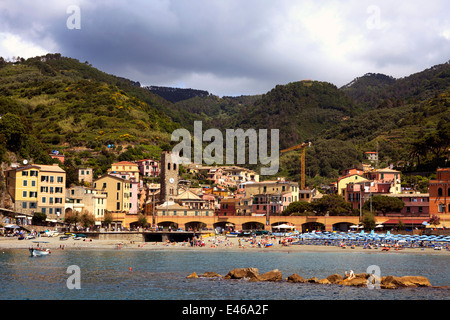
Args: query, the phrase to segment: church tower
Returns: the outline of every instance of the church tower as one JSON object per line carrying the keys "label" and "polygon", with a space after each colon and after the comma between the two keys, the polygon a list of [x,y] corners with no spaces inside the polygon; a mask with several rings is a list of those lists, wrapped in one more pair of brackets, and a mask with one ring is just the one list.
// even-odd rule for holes
{"label": "church tower", "polygon": [[161,155],[161,161],[160,184],[160,203],[163,203],[167,201],[174,201],[174,196],[178,195],[178,188],[179,174],[178,176],[179,168],[178,163],[174,162],[174,159],[172,159],[172,152],[164,151]]}

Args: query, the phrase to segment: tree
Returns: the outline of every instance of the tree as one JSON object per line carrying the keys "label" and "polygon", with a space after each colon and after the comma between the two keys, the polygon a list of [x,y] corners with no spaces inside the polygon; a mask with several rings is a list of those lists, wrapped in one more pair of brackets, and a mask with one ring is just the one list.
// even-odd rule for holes
{"label": "tree", "polygon": [[137,225],[142,226],[140,227],[146,228],[150,225],[149,224],[146,218],[143,214],[139,214],[138,221],[137,220]]}
{"label": "tree", "polygon": [[72,224],[76,225],[80,220],[79,212],[78,211],[74,211],[70,208],[67,208],[65,212],[65,217],[64,222],[68,224],[69,224],[69,229],[71,224]]}
{"label": "tree", "polygon": [[349,214],[351,211],[351,204],[346,202],[341,196],[333,194],[334,195],[325,195],[321,198],[311,203],[314,210],[323,215],[327,213],[332,216],[345,215]]}
{"label": "tree", "polygon": [[103,219],[104,226],[108,226],[114,221],[113,216],[111,212],[105,211],[104,220]]}
{"label": "tree", "polygon": [[363,225],[365,230],[372,230],[374,229],[376,225],[376,221],[375,216],[374,214],[368,211],[364,211],[361,222],[362,222]]}
{"label": "tree", "polygon": [[296,215],[305,215],[312,210],[312,206],[310,203],[303,201],[297,201],[289,204],[288,206],[282,213],[283,216]]}
{"label": "tree", "polygon": [[26,128],[23,123],[20,117],[17,115],[9,113],[5,113],[0,120],[0,133],[5,137],[7,148],[12,151],[19,151],[26,138]]}
{"label": "tree", "polygon": [[432,215],[430,219],[429,218],[428,223],[434,225],[435,227],[440,224],[440,218],[436,215]]}
{"label": "tree", "polygon": [[80,221],[83,227],[86,228],[93,226],[95,223],[95,218],[93,214],[87,211],[83,211],[82,215],[81,213]]}
{"label": "tree", "polygon": [[39,212],[35,212],[33,215],[32,220],[32,224],[35,225],[39,225],[45,222],[47,217],[45,213]]}
{"label": "tree", "polygon": [[[377,195],[372,197],[372,208],[376,211],[380,211],[384,214],[388,213],[389,212],[400,212],[401,210],[404,206],[405,205],[403,201],[398,198],[380,195]],[[370,201],[366,201],[363,207],[363,209],[368,210]]]}

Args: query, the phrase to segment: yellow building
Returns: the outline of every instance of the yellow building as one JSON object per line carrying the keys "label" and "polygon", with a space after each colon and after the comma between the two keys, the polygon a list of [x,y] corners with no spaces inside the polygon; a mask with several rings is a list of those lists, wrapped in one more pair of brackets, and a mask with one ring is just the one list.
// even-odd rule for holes
{"label": "yellow building", "polygon": [[267,194],[277,194],[288,193],[288,192],[292,193],[292,202],[300,200],[299,193],[300,189],[297,182],[287,181],[281,180],[276,180],[257,182],[250,182],[244,183],[238,187],[245,190],[245,197],[250,197],[251,199],[254,195]]}
{"label": "yellow building", "polygon": [[37,210],[38,198],[38,185],[39,167],[34,165],[27,166],[9,170],[5,172],[7,190],[13,201],[14,205],[14,211],[26,214],[31,214]]}
{"label": "yellow building", "polygon": [[127,173],[130,175],[130,179],[134,179],[139,182],[139,169],[138,164],[127,161],[120,161],[122,162],[114,163],[111,165],[111,169],[108,170],[108,173]]}
{"label": "yellow building", "polygon": [[106,192],[107,198],[106,203],[106,209],[111,212],[129,212],[131,205],[130,201],[131,183],[130,181],[114,176],[110,175],[106,175],[94,181],[94,188],[99,191]]}
{"label": "yellow building", "polygon": [[41,212],[47,214],[47,221],[52,222],[64,222],[66,172],[56,164],[50,165],[35,164],[17,168],[6,171],[7,189],[13,200],[15,211],[27,214],[32,214],[35,212]]}
{"label": "yellow building", "polygon": [[347,187],[348,183],[353,183],[368,182],[369,180],[360,175],[356,174],[351,174],[338,178],[338,179],[336,183],[337,194],[343,196],[345,200],[346,198],[346,194],[345,194]]}

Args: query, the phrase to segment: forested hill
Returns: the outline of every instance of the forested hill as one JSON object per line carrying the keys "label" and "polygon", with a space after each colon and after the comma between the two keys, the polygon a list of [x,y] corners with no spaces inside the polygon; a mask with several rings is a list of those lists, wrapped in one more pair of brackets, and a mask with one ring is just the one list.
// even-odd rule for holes
{"label": "forested hill", "polygon": [[148,86],[144,87],[153,93],[158,95],[170,102],[174,103],[196,97],[204,97],[209,96],[209,92],[204,90],[189,89],[181,88],[166,87],[156,86]]}
{"label": "forested hill", "polygon": [[[101,175],[114,160],[134,160],[147,157],[158,158],[162,150],[170,150],[175,143],[170,141],[171,134],[177,127],[192,130],[194,121],[203,121],[203,129],[217,128],[223,131],[228,128],[280,129],[280,148],[286,148],[310,140],[312,144],[307,153],[307,171],[309,184],[326,183],[338,176],[344,168],[354,165],[363,160],[364,151],[374,151],[378,145],[382,165],[392,164],[405,171],[418,170],[432,172],[439,166],[448,166],[450,107],[450,63],[445,63],[401,79],[379,74],[365,74],[340,89],[331,83],[316,81],[300,81],[278,86],[263,95],[220,98],[203,90],[159,88],[157,95],[138,82],[107,74],[85,62],[55,54],[7,62],[0,57],[0,162],[25,159],[43,163],[54,162],[47,154],[53,149],[66,153],[67,163],[65,169],[86,165],[93,167]],[[299,155],[296,151],[281,156],[280,174],[294,180],[300,180]],[[176,96],[161,97],[163,90]],[[82,154],[76,150],[84,150]]]}

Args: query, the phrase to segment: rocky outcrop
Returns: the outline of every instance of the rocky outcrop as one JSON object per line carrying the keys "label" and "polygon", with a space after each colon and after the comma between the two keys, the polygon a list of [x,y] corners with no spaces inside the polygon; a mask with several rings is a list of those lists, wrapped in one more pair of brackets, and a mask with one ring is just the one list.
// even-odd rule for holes
{"label": "rocky outcrop", "polygon": [[198,274],[197,276],[196,272],[193,272],[193,273],[186,277],[186,278],[190,279],[188,278],[198,278]]}
{"label": "rocky outcrop", "polygon": [[[355,277],[351,280],[342,278],[342,275],[334,274],[320,280],[316,277],[313,277],[306,279],[295,273],[286,278],[287,282],[295,283],[332,284],[346,286],[367,287],[372,288],[393,289],[407,287],[431,287],[431,284],[427,278],[422,276],[406,276],[398,277],[389,275],[389,276],[379,278],[377,276],[366,273],[355,274]],[[282,281],[282,273],[277,269],[264,273],[260,275],[257,268],[236,268],[229,271],[228,274],[223,277],[219,274],[215,272],[205,272],[199,276],[194,272],[186,278],[200,278],[198,277],[211,278],[236,279],[245,279],[249,281]]]}
{"label": "rocky outcrop", "polygon": [[312,277],[308,279],[307,282],[312,283],[318,283],[319,281],[320,280],[316,277]]}
{"label": "rocky outcrop", "polygon": [[343,280],[343,276],[339,274],[335,274],[328,276],[327,279],[329,282],[333,284],[338,283],[338,282]]}
{"label": "rocky outcrop", "polygon": [[270,271],[262,274],[257,277],[257,281],[281,281],[282,279],[282,273],[277,269]]}
{"label": "rocky outcrop", "polygon": [[308,281],[302,277],[297,274],[293,273],[295,274],[293,274],[287,278],[287,282],[300,283],[307,283]]}
{"label": "rocky outcrop", "polygon": [[216,278],[220,278],[223,277],[219,274],[215,272],[204,272],[204,273],[198,276],[199,277],[214,278],[218,277]]}
{"label": "rocky outcrop", "polygon": [[258,278],[259,274],[259,272],[257,268],[235,268],[228,272],[229,273],[222,278],[227,279],[241,279],[246,278],[253,279]]}
{"label": "rocky outcrop", "polygon": [[382,277],[381,280],[381,284],[384,288],[388,288],[409,287],[430,287],[431,283],[429,282],[428,278],[421,276],[408,276],[398,277],[392,276],[388,276],[386,277]]}

